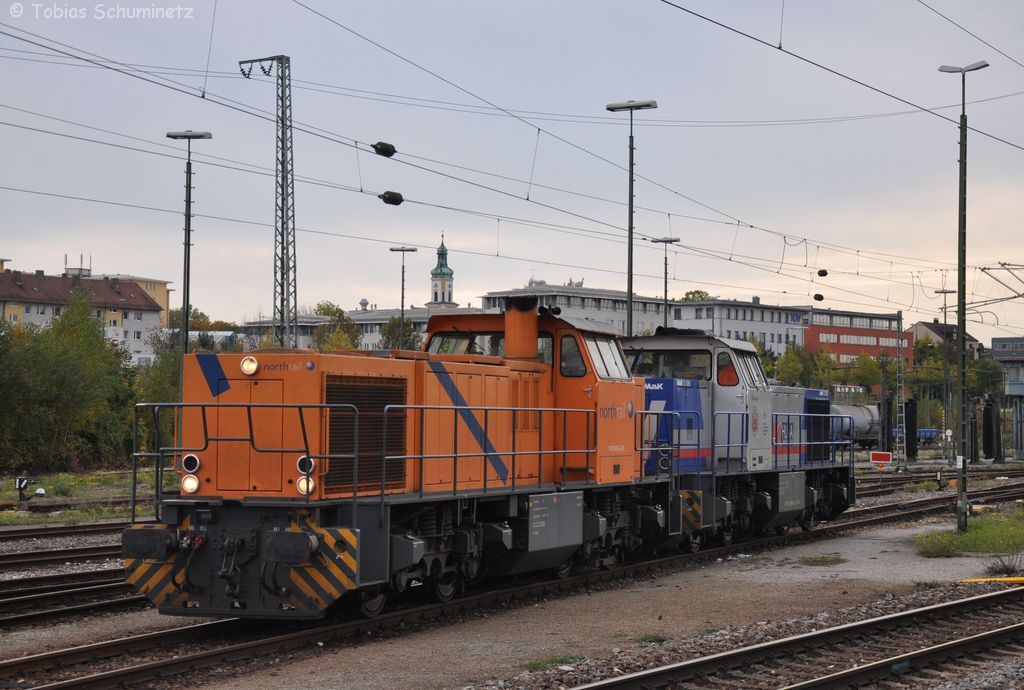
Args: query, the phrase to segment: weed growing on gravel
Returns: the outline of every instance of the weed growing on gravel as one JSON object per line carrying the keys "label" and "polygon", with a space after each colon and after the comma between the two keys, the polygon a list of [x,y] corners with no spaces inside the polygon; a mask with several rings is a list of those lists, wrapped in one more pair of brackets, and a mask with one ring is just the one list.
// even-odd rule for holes
{"label": "weed growing on gravel", "polygon": [[638,643],[649,644],[658,644],[666,642],[668,638],[659,634],[645,634],[636,639]]}
{"label": "weed growing on gravel", "polygon": [[1018,551],[998,554],[993,555],[988,561],[986,567],[986,573],[991,576],[998,577],[1007,577],[1014,576],[1021,572],[1024,567],[1024,555]]}
{"label": "weed growing on gravel", "polygon": [[930,531],[917,535],[915,541],[919,553],[926,557],[950,557],[968,553],[1003,554],[1016,554],[1024,549],[1024,510],[1017,509],[1010,512],[988,514],[971,518],[966,532],[961,534],[953,530],[940,530]]}
{"label": "weed growing on gravel", "polygon": [[919,591],[935,589],[941,586],[939,583],[932,581],[923,581],[915,583],[915,588]]}
{"label": "weed growing on gravel", "polygon": [[828,566],[837,565],[846,562],[847,559],[843,558],[837,553],[831,553],[827,554],[819,554],[800,558],[797,562],[801,565],[808,566]]}
{"label": "weed growing on gravel", "polygon": [[579,654],[572,654],[570,655],[561,655],[540,660],[531,661],[524,665],[525,669],[531,671],[539,671],[562,665],[569,665],[583,660],[585,657]]}

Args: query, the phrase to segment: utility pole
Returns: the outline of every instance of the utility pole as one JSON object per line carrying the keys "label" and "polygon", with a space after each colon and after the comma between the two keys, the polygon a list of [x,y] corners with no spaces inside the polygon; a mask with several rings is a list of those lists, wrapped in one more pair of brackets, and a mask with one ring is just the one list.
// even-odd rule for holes
{"label": "utility pole", "polygon": [[401,269],[401,287],[400,310],[400,349],[407,349],[408,342],[406,335],[406,330],[404,313],[405,309],[405,253],[416,252],[418,248],[405,246],[389,247],[390,252],[397,252],[401,253],[402,260]]}
{"label": "utility pole", "polygon": [[966,105],[966,73],[982,69],[990,65],[985,61],[980,61],[964,67],[940,66],[939,71],[949,73],[959,73],[962,79],[962,109],[959,126],[959,182],[958,207],[957,335],[958,377],[958,462],[959,466],[957,512],[958,531],[966,532],[968,519],[967,486],[967,454],[968,434],[966,378],[966,219],[967,185],[967,128]]}
{"label": "utility pole", "polygon": [[294,348],[298,347],[298,321],[297,308],[294,187],[293,140],[292,131],[290,57],[282,55],[240,61],[239,66],[244,77],[249,79],[254,65],[258,64],[262,73],[269,78],[276,65],[277,69],[277,106],[275,224],[274,311],[275,336],[280,346]]}
{"label": "utility pole", "polygon": [[669,266],[667,254],[668,245],[680,242],[680,238],[676,237],[662,237],[664,238],[653,239],[649,240],[653,243],[660,243],[664,245],[664,316],[663,325],[667,328],[669,324],[669,317],[668,312],[669,308],[668,289],[668,266]]}

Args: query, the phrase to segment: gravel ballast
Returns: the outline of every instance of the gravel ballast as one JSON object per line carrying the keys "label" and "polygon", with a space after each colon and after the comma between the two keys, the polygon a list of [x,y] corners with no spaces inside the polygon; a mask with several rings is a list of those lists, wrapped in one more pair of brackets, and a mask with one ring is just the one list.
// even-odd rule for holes
{"label": "gravel ballast", "polygon": [[[624,672],[923,605],[988,591],[993,585],[951,585],[953,580],[984,575],[985,558],[924,559],[915,554],[913,538],[918,531],[950,526],[948,516],[911,527],[864,530],[852,535],[728,560],[654,578],[633,580],[614,587],[498,610],[473,613],[447,627],[433,625],[419,631],[381,635],[371,643],[350,644],[293,654],[279,660],[267,660],[273,666],[207,684],[206,690],[273,687],[283,690],[313,687],[436,688],[496,687],[549,688],[578,684],[615,671]],[[221,669],[228,676],[234,669]]]}

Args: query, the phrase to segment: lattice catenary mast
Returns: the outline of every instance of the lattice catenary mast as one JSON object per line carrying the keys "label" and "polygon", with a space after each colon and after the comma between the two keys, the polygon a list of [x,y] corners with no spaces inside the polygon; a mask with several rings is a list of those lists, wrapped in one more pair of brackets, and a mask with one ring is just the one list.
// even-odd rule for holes
{"label": "lattice catenary mast", "polygon": [[276,341],[283,347],[296,348],[298,335],[295,236],[294,179],[291,99],[290,57],[282,55],[241,61],[239,65],[243,75],[249,79],[254,65],[258,64],[263,74],[270,77],[276,64],[277,70],[276,198],[275,217],[274,323]]}

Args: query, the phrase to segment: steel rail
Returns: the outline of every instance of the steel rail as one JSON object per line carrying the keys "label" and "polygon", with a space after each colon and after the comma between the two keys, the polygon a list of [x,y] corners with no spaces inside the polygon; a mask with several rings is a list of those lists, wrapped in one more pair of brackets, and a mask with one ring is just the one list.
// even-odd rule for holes
{"label": "steel rail", "polygon": [[0,580],[0,596],[15,596],[44,593],[61,589],[71,586],[83,586],[89,584],[97,584],[115,581],[124,581],[124,568],[109,568],[107,569],[61,573],[24,578],[5,580]]}
{"label": "steel rail", "polygon": [[57,563],[94,560],[99,559],[121,558],[121,545],[113,545],[78,547],[69,549],[47,550],[27,552],[16,552],[0,554],[0,570],[5,570]]}
{"label": "steel rail", "polygon": [[[936,617],[948,617],[970,611],[1024,601],[1024,587],[1000,591],[933,605],[824,629],[696,658],[577,686],[576,690],[643,689],[666,687],[698,677],[705,677],[723,671],[741,668],[798,651],[805,655],[811,649],[858,636],[868,637],[880,629],[910,624],[917,621],[926,621],[932,626]],[[932,651],[944,646],[943,653],[956,648],[955,646],[937,645],[921,652]],[[850,681],[846,680],[837,686],[851,687]],[[832,685],[808,685],[805,687],[837,687]],[[849,669],[851,674],[858,669]]]}

